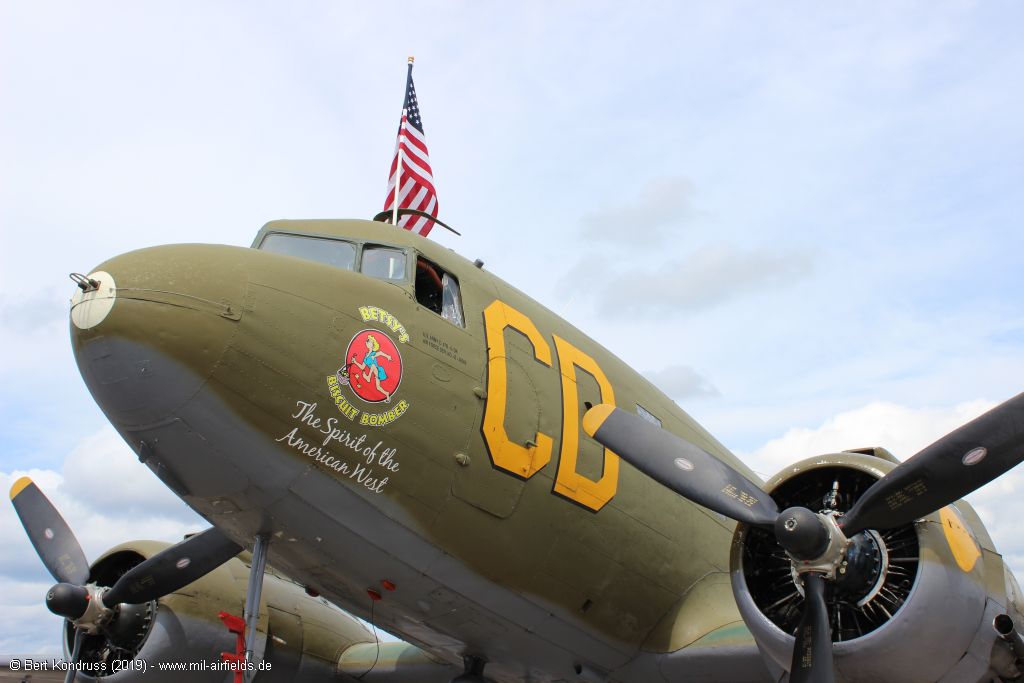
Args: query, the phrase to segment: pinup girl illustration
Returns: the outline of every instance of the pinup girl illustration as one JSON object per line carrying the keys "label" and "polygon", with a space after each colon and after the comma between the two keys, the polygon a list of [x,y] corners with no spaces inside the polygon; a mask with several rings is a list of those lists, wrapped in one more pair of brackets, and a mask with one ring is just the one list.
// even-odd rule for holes
{"label": "pinup girl illustration", "polygon": [[384,402],[390,402],[391,395],[381,385],[382,380],[386,380],[388,376],[379,359],[383,358],[393,363],[393,357],[381,350],[379,342],[373,334],[366,336],[366,345],[367,351],[361,363],[358,359],[358,354],[352,354],[350,365],[356,366],[362,373],[362,379],[368,383],[373,378],[377,390],[385,396]]}

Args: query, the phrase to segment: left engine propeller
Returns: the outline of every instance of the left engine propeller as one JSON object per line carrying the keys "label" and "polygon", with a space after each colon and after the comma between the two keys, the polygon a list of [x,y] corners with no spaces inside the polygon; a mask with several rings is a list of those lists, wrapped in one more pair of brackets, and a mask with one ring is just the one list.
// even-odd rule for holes
{"label": "left engine propeller", "polygon": [[51,612],[67,619],[76,630],[67,681],[72,681],[84,636],[103,633],[114,636],[122,605],[140,605],[172,593],[209,573],[241,552],[242,548],[217,529],[212,527],[162,551],[130,569],[108,587],[88,582],[90,570],[86,556],[70,527],[50,501],[29,477],[23,477],[14,483],[10,493],[11,500],[33,546],[49,572],[59,582],[47,592],[46,603]]}

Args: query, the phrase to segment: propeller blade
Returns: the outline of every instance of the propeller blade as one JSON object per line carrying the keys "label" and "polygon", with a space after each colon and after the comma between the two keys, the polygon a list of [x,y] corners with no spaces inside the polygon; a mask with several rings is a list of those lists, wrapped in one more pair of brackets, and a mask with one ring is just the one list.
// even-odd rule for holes
{"label": "propeller blade", "polygon": [[646,474],[679,495],[739,522],[765,526],[774,524],[779,512],[774,500],[756,484],[719,459],[695,445],[682,439],[636,415],[607,404],[600,404],[588,410],[583,419],[583,428],[589,435]]}
{"label": "propeller blade", "polygon": [[1011,469],[1024,459],[1024,392],[948,434],[902,463],[870,487],[843,518],[841,525],[847,537],[867,528],[884,529],[904,525],[956,501]]}
{"label": "propeller blade", "polygon": [[87,583],[89,575],[89,565],[83,550],[67,523],[50,501],[30,478],[22,477],[13,484],[10,493],[12,503],[33,546],[49,572],[59,582],[78,584]]}
{"label": "propeller blade", "polygon": [[243,548],[216,529],[212,527],[164,550],[126,572],[103,596],[103,604],[111,608],[118,603],[139,604],[156,599],[173,592],[206,575],[239,553]]}
{"label": "propeller blade", "polygon": [[801,622],[795,634],[795,640],[791,666],[790,683],[834,683],[834,676],[831,635],[824,595],[824,577],[815,571],[803,574],[805,605]]}
{"label": "propeller blade", "polygon": [[85,634],[82,629],[75,629],[75,635],[69,666],[65,679],[65,683],[73,683],[77,675],[77,669],[76,665],[78,662]]}

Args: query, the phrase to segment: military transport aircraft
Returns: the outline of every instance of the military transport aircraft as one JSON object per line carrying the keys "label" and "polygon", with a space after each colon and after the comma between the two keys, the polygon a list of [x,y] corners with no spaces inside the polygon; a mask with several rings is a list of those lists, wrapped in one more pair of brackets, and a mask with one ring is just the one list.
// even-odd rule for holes
{"label": "military transport aircraft", "polygon": [[[794,464],[765,483],[658,389],[587,336],[482,267],[433,242],[376,220],[273,221],[261,229],[251,247],[187,244],[162,246],[119,255],[75,279],[70,330],[80,373],[104,413],[145,465],[213,526],[171,547],[142,542],[117,545],[90,565],[66,523],[31,480],[17,481],[10,496],[41,559],[59,583],[47,595],[49,609],[67,618],[63,647],[80,680],[224,681],[224,671],[200,670],[237,646],[217,613],[245,614],[243,657],[256,681],[527,682],[609,681],[631,683],[814,681],[975,682],[1018,679],[1023,655],[1024,601],[976,513],[960,498],[1024,460],[1024,395],[1015,397],[901,463],[881,447],[829,453]],[[386,644],[334,605],[405,639]],[[165,672],[168,663],[195,667]]]}

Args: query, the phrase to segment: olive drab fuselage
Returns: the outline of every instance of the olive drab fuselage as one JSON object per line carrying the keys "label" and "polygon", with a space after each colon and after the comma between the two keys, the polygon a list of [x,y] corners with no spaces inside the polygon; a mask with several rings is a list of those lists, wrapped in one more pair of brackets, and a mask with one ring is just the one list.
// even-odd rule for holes
{"label": "olive drab fuselage", "polygon": [[[610,403],[649,417],[759,482],[758,477],[637,371],[544,307],[477,265],[427,239],[372,221],[272,221],[261,230],[251,249],[208,245],[171,245],[124,254],[97,267],[111,279],[113,303],[81,311],[71,329],[78,364],[100,406],[141,459],[191,506],[243,544],[256,533],[270,534],[270,564],[346,609],[368,617],[367,589],[394,586],[373,609],[376,622],[429,651],[452,658],[471,651],[486,655],[496,680],[555,680],[580,665],[611,672],[652,654],[716,647],[739,648],[732,664],[759,660],[749,631],[742,623],[728,582],[732,521],[669,493],[584,434],[580,420],[590,404]],[[272,235],[313,240],[294,243],[300,257],[259,247]]]}

